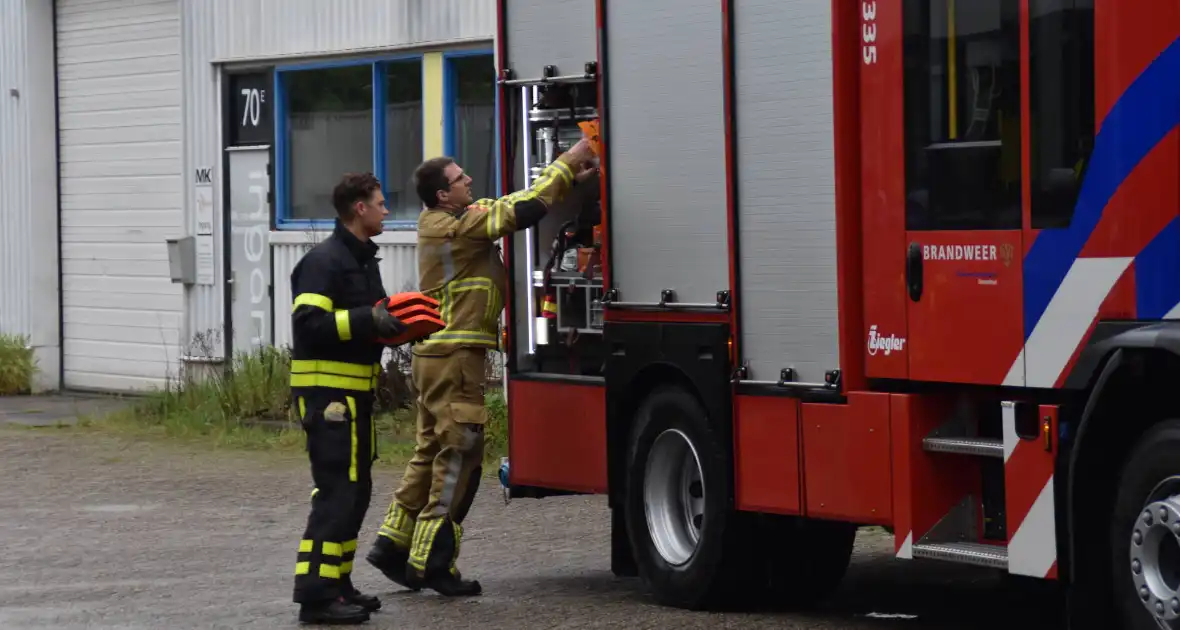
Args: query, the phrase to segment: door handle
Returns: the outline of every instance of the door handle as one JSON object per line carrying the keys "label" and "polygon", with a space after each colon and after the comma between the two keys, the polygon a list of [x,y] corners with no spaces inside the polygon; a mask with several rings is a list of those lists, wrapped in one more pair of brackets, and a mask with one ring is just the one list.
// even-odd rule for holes
{"label": "door handle", "polygon": [[922,249],[920,244],[916,242],[911,242],[908,248],[906,258],[906,281],[908,294],[910,299],[915,302],[919,301],[921,297],[923,289],[923,272]]}

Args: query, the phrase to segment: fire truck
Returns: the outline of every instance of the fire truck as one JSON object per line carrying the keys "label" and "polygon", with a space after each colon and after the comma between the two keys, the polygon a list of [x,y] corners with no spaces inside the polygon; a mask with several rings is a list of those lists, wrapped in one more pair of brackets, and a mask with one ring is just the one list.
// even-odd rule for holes
{"label": "fire truck", "polygon": [[542,223],[504,240],[505,261],[512,278],[504,318],[509,435],[505,498],[605,494],[611,511],[611,571],[637,577],[665,605],[699,610],[757,593],[804,605],[829,594],[845,573],[858,528],[877,525],[892,533],[897,559],[968,564],[1062,587],[1073,627],[1180,628],[1180,373],[1180,2],[1163,0],[498,0],[498,122],[503,191],[527,187],[558,154],[595,127],[602,173],[592,188],[553,206]]}

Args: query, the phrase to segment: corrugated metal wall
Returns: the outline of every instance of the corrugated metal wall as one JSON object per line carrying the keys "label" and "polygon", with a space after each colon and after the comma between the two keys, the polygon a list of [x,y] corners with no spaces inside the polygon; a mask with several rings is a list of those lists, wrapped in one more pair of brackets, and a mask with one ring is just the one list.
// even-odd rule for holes
{"label": "corrugated metal wall", "polygon": [[0,0],[0,296],[0,333],[27,335],[40,369],[33,382],[36,390],[56,389],[60,384],[57,217],[53,201],[56,197],[56,161],[53,14],[52,4],[39,0]]}
{"label": "corrugated metal wall", "polygon": [[[29,138],[26,131],[30,112],[21,99],[12,96],[9,89],[18,89],[26,83],[26,50],[30,43],[26,33],[25,0],[0,0],[0,113],[0,288],[4,295],[27,296],[32,290],[30,258],[32,246],[29,238],[32,220],[30,185],[30,165],[27,160]],[[22,299],[0,300],[0,333],[26,335],[31,334],[33,322],[30,300]]]}
{"label": "corrugated metal wall", "polygon": [[[214,285],[193,285],[187,289],[185,339],[190,340],[197,334],[207,335],[211,330],[217,334],[212,339],[225,340],[224,289],[225,269],[220,255],[224,250],[222,201],[226,175],[223,171],[220,151],[221,141],[221,111],[219,96],[219,70],[211,61],[215,53],[215,30],[226,27],[217,20],[210,2],[182,2],[181,14],[182,54],[183,168],[184,172],[183,199],[187,234],[195,234],[195,171],[199,168],[212,167],[215,205],[213,234],[215,257]],[[189,348],[189,355],[211,354],[217,357],[224,356],[224,345],[216,343],[210,348]]]}
{"label": "corrugated metal wall", "polygon": [[216,30],[216,58],[221,61],[283,56],[303,56],[309,53],[346,52],[377,50],[435,42],[490,39],[495,32],[495,0],[333,0],[207,0],[196,4],[220,25]]}
{"label": "corrugated metal wall", "polygon": [[[274,256],[275,282],[274,288],[275,320],[274,325],[275,345],[280,346],[288,345],[291,341],[290,318],[292,299],[290,288],[290,282],[286,281],[295,265],[311,246],[310,242],[284,242],[273,245]],[[412,240],[404,237],[407,235],[397,235],[399,241],[410,241],[390,244],[386,243],[380,246],[378,255],[381,259],[380,268],[386,292],[391,294],[409,290],[417,290],[417,263],[416,248]],[[314,241],[321,240],[324,234],[317,233]],[[284,241],[295,240],[288,237]]]}
{"label": "corrugated metal wall", "polygon": [[[215,173],[215,201],[216,285],[189,288],[187,337],[208,330],[221,330],[224,324],[222,251],[223,188],[221,102],[219,94],[219,63],[265,64],[337,54],[374,53],[405,48],[442,48],[468,42],[491,42],[495,32],[495,0],[350,0],[346,2],[324,2],[320,0],[207,0],[182,3],[184,102],[184,203],[188,232],[194,232],[194,169],[212,165]],[[289,274],[310,240],[304,232],[272,232],[275,324],[275,344],[289,344]],[[413,232],[381,236],[382,273],[389,291],[399,291],[417,280]],[[441,145],[436,133],[426,135]],[[221,356],[225,348],[217,347],[215,356]]]}

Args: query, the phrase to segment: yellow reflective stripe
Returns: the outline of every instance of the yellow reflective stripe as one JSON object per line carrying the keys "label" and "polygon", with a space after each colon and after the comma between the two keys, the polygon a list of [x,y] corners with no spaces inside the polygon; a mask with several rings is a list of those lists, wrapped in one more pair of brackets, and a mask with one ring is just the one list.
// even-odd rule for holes
{"label": "yellow reflective stripe", "polygon": [[501,303],[501,298],[498,289],[494,284],[489,288],[489,296],[485,303],[486,304],[484,324],[485,327],[494,327],[498,322],[498,314],[499,308],[497,308]]}
{"label": "yellow reflective stripe", "polygon": [[456,342],[477,343],[497,343],[497,336],[493,333],[474,330],[455,330],[449,331],[445,330],[433,334],[427,339],[422,342],[425,345],[436,343],[452,343]]}
{"label": "yellow reflective stripe", "polygon": [[491,340],[477,337],[469,337],[457,336],[452,338],[440,339],[431,338],[421,342],[421,345],[426,346],[449,344],[466,344],[494,349],[498,347],[498,341],[494,339]]}
{"label": "yellow reflective stripe", "polygon": [[316,307],[330,312],[334,310],[334,305],[331,299],[322,295],[310,293],[305,293],[298,295],[293,302],[292,312],[302,305],[306,305]]}
{"label": "yellow reflective stripe", "polygon": [[300,419],[304,419],[306,415],[306,407],[304,398],[301,395],[298,399],[299,415]]}
{"label": "yellow reflective stripe", "polygon": [[489,211],[485,227],[487,236],[491,241],[496,239],[500,229],[500,225],[503,220],[503,202],[494,202]]}
{"label": "yellow reflective stripe", "polygon": [[356,552],[358,547],[358,540],[354,539],[353,540],[347,541],[342,544],[342,548],[344,553],[349,553]]}
{"label": "yellow reflective stripe", "polygon": [[564,163],[558,160],[551,163],[549,166],[555,169],[560,174],[567,185],[572,183],[574,176],[570,168]]}
{"label": "yellow reflective stripe", "polygon": [[452,523],[454,534],[454,541],[455,549],[452,555],[449,568],[452,573],[456,572],[458,558],[461,550],[462,528],[459,523]]}
{"label": "yellow reflective stripe", "polygon": [[300,541],[299,548],[299,553],[309,553],[313,550],[314,546],[314,542],[311,540],[305,539]]}
{"label": "yellow reflective stripe", "polygon": [[290,369],[291,373],[315,373],[366,378],[380,373],[380,364],[363,364],[324,360],[292,360]]}
{"label": "yellow reflective stripe", "polygon": [[408,562],[414,568],[421,571],[425,571],[425,564],[434,539],[444,519],[436,518],[425,523],[419,522],[414,534],[412,550]]}
{"label": "yellow reflective stripe", "polygon": [[322,545],[322,554],[329,556],[335,556],[339,557],[343,555],[342,545],[340,543],[328,542],[324,542]]}
{"label": "yellow reflective stripe", "polygon": [[505,221],[504,216],[506,208],[509,204],[514,205],[522,201],[538,197],[541,190],[552,184],[555,177],[560,176],[567,186],[573,181],[573,175],[569,167],[559,161],[555,161],[544,168],[530,187],[497,200],[487,199],[482,199],[476,202],[480,206],[488,209],[488,216],[486,220],[486,232],[489,239],[495,239],[503,229]]}
{"label": "yellow reflective stripe", "polygon": [[411,543],[411,536],[404,532],[397,531],[386,526],[384,524],[379,528],[378,535],[387,538],[400,547],[409,547]]}
{"label": "yellow reflective stripe", "polygon": [[354,397],[350,396],[345,396],[347,401],[350,413],[350,451],[349,480],[353,482],[357,482],[357,445],[356,418],[356,402]]}
{"label": "yellow reflective stripe", "polygon": [[310,566],[310,562],[296,562],[295,575],[304,575],[309,573]]}
{"label": "yellow reflective stripe", "polygon": [[349,314],[348,310],[340,310],[335,313],[336,326],[339,338],[342,341],[349,341],[351,338],[351,332]]}
{"label": "yellow reflective stripe", "polygon": [[353,569],[353,561],[349,560],[351,561],[346,561],[341,564],[339,570],[340,574],[345,575],[350,574]]}
{"label": "yellow reflective stripe", "polygon": [[362,379],[324,374],[291,374],[290,386],[294,388],[313,387],[321,387],[366,392],[370,391],[376,387],[376,377]]}
{"label": "yellow reflective stripe", "polygon": [[324,360],[292,360],[290,369],[291,373],[324,373],[333,375],[348,376],[366,378],[380,373],[381,364],[363,364]]}
{"label": "yellow reflective stripe", "polygon": [[334,579],[339,579],[341,575],[341,570],[339,566],[321,564],[319,570],[320,577]]}
{"label": "yellow reflective stripe", "polygon": [[318,487],[314,488],[310,494],[310,499],[314,499],[314,498],[318,492]]}
{"label": "yellow reflective stripe", "polygon": [[496,333],[483,330],[474,331],[455,329],[450,327],[454,320],[453,315],[456,294],[469,291],[483,290],[487,292],[483,326],[494,326],[496,316],[494,306],[498,292],[493,281],[485,277],[475,277],[449,283],[433,295],[440,303],[438,310],[443,321],[448,322],[447,327],[441,331],[432,335],[421,343],[425,344],[450,343],[469,343],[498,348],[499,339]]}

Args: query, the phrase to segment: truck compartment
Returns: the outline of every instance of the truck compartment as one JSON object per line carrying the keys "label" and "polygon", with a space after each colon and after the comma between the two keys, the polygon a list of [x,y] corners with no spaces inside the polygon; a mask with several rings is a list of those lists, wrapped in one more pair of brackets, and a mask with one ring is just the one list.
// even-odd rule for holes
{"label": "truck compartment", "polygon": [[607,489],[607,457],[605,413],[605,388],[597,383],[512,379],[508,398],[510,445],[510,477],[512,486],[530,486],[584,493],[605,493]]}
{"label": "truck compartment", "polygon": [[[797,381],[823,383],[828,372],[839,369],[839,316],[837,266],[831,3],[811,0],[750,0],[735,4],[733,12],[733,79],[735,123],[736,245],[741,356],[747,364],[747,379],[776,381],[784,368],[792,368]],[[721,120],[720,111],[710,114],[710,119]]]}
{"label": "truck compartment", "polygon": [[[515,368],[517,372],[602,377],[606,351],[602,339],[604,322],[603,287],[601,181],[593,178],[577,185],[558,203],[553,205],[537,225],[514,234],[511,261],[513,292],[512,333],[515,337]],[[546,167],[584,135],[578,124],[594,121],[598,116],[597,85],[591,73],[588,79],[562,80],[543,85],[525,85],[509,90],[509,108],[517,119],[510,125],[519,141],[513,161],[518,173],[524,173],[525,184],[531,184]]]}

